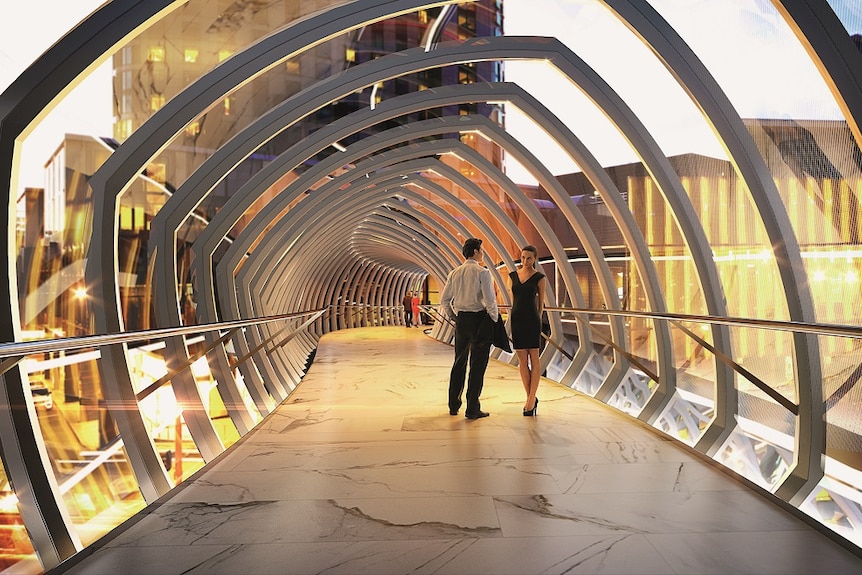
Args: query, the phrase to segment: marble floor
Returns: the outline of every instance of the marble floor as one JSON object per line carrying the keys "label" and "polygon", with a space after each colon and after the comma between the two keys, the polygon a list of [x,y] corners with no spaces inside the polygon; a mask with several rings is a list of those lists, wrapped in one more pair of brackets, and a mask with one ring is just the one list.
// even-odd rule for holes
{"label": "marble floor", "polygon": [[540,384],[538,417],[522,417],[523,391],[516,368],[492,361],[487,372],[481,407],[492,415],[479,421],[448,415],[446,389],[453,350],[414,328],[358,328],[324,336],[309,374],[293,395],[257,428],[191,480],[143,512],[52,573],[99,574],[495,574],[728,574],[862,574],[862,560],[796,517],[671,441],[599,402],[549,381]]}

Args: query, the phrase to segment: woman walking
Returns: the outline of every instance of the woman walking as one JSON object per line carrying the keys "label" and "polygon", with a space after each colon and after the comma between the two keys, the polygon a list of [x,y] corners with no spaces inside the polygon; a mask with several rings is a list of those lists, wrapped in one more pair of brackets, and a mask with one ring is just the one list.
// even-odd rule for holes
{"label": "woman walking", "polygon": [[518,357],[520,374],[526,394],[526,399],[523,410],[523,416],[536,416],[538,400],[536,394],[540,379],[541,369],[539,354],[541,335],[541,320],[543,309],[543,295],[545,288],[545,276],[536,269],[537,249],[530,244],[522,248],[520,256],[520,267],[509,274],[511,288],[513,299],[510,318],[512,345]]}
{"label": "woman walking", "polygon": [[416,327],[420,327],[422,324],[419,293],[417,290],[413,295],[411,304],[412,308],[413,322]]}

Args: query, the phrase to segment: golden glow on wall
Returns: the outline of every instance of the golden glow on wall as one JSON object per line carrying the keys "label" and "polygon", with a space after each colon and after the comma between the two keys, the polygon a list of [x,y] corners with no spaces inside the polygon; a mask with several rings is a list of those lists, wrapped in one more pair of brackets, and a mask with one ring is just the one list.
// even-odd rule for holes
{"label": "golden glow on wall", "polygon": [[151,62],[164,62],[165,58],[165,50],[164,46],[154,46],[149,49],[148,56],[148,60]]}
{"label": "golden glow on wall", "polygon": [[165,97],[161,94],[152,94],[150,101],[150,107],[152,111],[156,111],[163,107],[165,103]]}
{"label": "golden glow on wall", "polygon": [[193,137],[198,135],[200,132],[200,121],[194,121],[187,126],[185,130],[186,134]]}

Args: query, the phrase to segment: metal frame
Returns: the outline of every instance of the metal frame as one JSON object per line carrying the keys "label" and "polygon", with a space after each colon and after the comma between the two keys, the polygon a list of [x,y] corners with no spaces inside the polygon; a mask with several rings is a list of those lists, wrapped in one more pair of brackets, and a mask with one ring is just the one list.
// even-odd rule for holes
{"label": "metal frame", "polygon": [[[794,468],[775,494],[798,505],[822,477],[825,433],[819,350],[815,335],[799,326],[812,325],[813,307],[796,240],[769,174],[735,111],[708,72],[671,27],[645,3],[628,0],[605,0],[605,4],[653,50],[694,100],[728,152],[731,162],[747,185],[773,246],[790,316],[799,399]],[[326,9],[268,36],[219,66],[176,97],[120,147],[92,179],[96,222],[86,276],[98,304],[93,309],[100,334],[124,333],[117,303],[115,221],[116,200],[140,171],[187,124],[211,104],[283,60],[344,31],[419,8],[453,3],[406,0],[361,0]],[[635,149],[668,201],[693,257],[710,317],[727,319],[720,284],[705,235],[679,181],[663,154],[631,110],[595,72],[556,40],[499,38],[428,51],[411,50],[349,70],[336,79],[321,82],[289,104],[301,111],[303,103],[337,100],[336,95],[411,71],[474,59],[547,59],[588,96]],[[0,322],[4,342],[20,341],[15,261],[14,210],[20,143],[65,94],[136,33],[186,2],[116,0],[105,5],[48,51],[0,97],[0,181],[7,186],[5,263],[8,279],[0,294],[9,304]],[[19,507],[43,566],[50,568],[81,548],[57,488],[27,395],[27,377],[12,360],[3,376],[0,398],[0,456],[19,497]],[[857,142],[862,142],[862,59],[827,4],[800,0],[772,1],[803,43],[841,106]],[[231,266],[213,268],[205,246],[199,275],[208,283],[215,275],[233,290],[239,279],[258,282],[265,296],[236,302],[230,313],[235,317],[296,302],[294,294],[266,278],[264,270],[297,275],[312,270],[308,259],[288,262],[278,250],[245,250],[239,257],[260,266],[257,277]],[[591,155],[561,123],[552,121],[547,128],[577,161],[604,198],[625,237],[655,307],[652,319],[659,323],[664,306],[645,244],[631,217]],[[268,413],[296,381],[299,357],[314,344],[318,332],[284,342],[269,354],[256,353],[241,368],[260,415]],[[338,254],[314,279],[322,287],[312,296],[323,299],[340,293],[336,280],[359,279],[355,294],[378,297],[377,304],[394,295],[370,294],[364,279],[384,280],[399,291],[422,274],[400,266],[404,260],[382,260],[364,269],[356,254]],[[137,412],[112,408],[145,501],[152,502],[172,487]],[[205,194],[231,170],[227,160],[253,151],[262,137],[261,120],[281,118],[272,135],[304,117],[301,112],[288,122],[283,109],[275,109],[242,134],[249,142],[233,141],[183,185],[182,191],[198,188]],[[712,455],[734,428],[735,398],[731,369],[716,362],[716,418],[696,447]],[[101,363],[108,404],[119,407],[134,399],[123,342],[105,347]],[[161,326],[177,325],[175,271],[158,268],[156,283]],[[356,231],[357,242],[368,251],[366,233],[381,232],[393,239],[413,237],[402,228],[407,219],[386,220],[369,205],[372,222]],[[183,193],[159,220],[160,238],[170,238],[199,199]],[[208,421],[193,414],[186,420],[206,460],[224,449]],[[224,346],[217,345],[209,355],[212,370],[227,398],[239,399]],[[671,369],[664,373],[666,389],[642,416],[654,422],[672,395]],[[726,323],[714,322],[711,334],[717,357],[731,349]],[[168,358],[177,366],[189,358],[183,340],[169,342]],[[174,383],[183,402],[194,407],[201,400],[192,384]],[[426,235],[421,243],[458,259],[451,245]],[[258,370],[263,369],[270,385],[281,369],[288,376],[271,397]],[[247,430],[256,417],[241,410],[231,413],[239,430]],[[161,240],[156,261],[172,260],[173,240]],[[659,363],[672,361],[669,336],[659,339]],[[246,346],[273,332],[263,328],[233,341]],[[436,160],[425,165],[461,186],[459,178]],[[559,203],[573,226],[583,226],[573,208],[565,200]],[[399,167],[421,165],[421,161],[378,154]],[[557,258],[563,255],[546,227],[540,231]],[[448,256],[434,259],[431,272],[442,277]],[[341,328],[354,323],[334,316],[328,326]],[[203,320],[214,319],[214,306],[200,308]],[[337,229],[317,226],[330,239],[339,239]],[[247,189],[251,200],[260,189],[258,180]],[[417,178],[424,189],[435,190],[436,184]],[[209,238],[213,249],[227,231]],[[600,395],[606,399],[615,385],[606,385]],[[446,329],[435,325],[435,333],[445,338]],[[529,217],[539,229],[541,223],[534,212]],[[607,282],[598,261],[597,277]],[[467,193],[482,194],[465,182]],[[433,229],[432,220],[425,219],[421,226]],[[460,146],[447,148],[470,156]],[[572,295],[580,292],[566,280]],[[471,225],[481,225],[474,214]]]}

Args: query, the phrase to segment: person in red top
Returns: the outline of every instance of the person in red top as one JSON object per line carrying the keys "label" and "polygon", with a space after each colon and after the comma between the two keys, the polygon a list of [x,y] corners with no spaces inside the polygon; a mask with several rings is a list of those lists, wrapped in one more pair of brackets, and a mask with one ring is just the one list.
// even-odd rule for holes
{"label": "person in red top", "polygon": [[412,309],[413,323],[417,328],[422,324],[421,315],[419,306],[420,304],[420,299],[417,291],[412,298]]}

